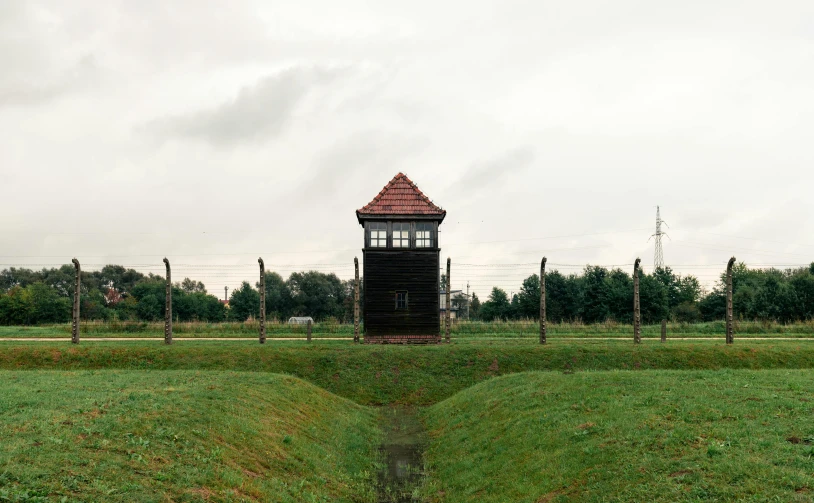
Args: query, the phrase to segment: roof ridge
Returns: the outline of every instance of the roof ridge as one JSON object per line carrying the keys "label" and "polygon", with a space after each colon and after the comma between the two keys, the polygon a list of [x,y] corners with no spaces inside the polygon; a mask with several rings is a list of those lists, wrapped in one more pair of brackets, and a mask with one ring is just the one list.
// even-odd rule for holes
{"label": "roof ridge", "polygon": [[[399,172],[389,181],[369,203],[357,211],[357,215],[406,215],[410,214],[421,215],[436,215],[443,218],[447,212],[434,203],[405,173]],[[405,188],[410,193],[404,192]]]}

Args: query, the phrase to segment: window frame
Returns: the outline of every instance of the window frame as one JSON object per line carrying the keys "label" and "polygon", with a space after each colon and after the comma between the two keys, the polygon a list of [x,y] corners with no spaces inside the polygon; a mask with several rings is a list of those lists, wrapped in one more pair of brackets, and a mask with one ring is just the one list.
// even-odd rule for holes
{"label": "window frame", "polygon": [[[411,237],[412,235],[410,222],[404,222],[396,221],[392,223],[391,240],[392,248],[406,249],[411,248]],[[396,232],[399,232],[399,237],[396,239]],[[407,233],[405,238],[404,232]]]}
{"label": "window frame", "polygon": [[[409,307],[409,292],[406,290],[396,290],[395,293],[395,310],[407,310]],[[403,300],[403,305],[400,306],[400,301]],[[404,298],[400,299],[400,296]]]}
{"label": "window frame", "polygon": [[[386,222],[369,222],[367,232],[368,248],[388,248],[388,226]],[[382,231],[384,234],[383,239],[380,234]],[[375,239],[373,232],[377,232]]]}
{"label": "window frame", "polygon": [[[424,248],[434,248],[434,224],[431,222],[419,222],[421,221],[415,223],[415,248],[419,249]],[[428,236],[425,238],[419,238],[419,233],[427,232]],[[426,241],[425,245],[419,244]]]}

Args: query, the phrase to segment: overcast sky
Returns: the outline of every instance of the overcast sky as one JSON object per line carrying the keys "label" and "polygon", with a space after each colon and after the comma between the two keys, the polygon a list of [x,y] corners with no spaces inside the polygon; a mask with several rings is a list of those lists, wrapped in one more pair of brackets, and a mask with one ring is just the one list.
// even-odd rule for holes
{"label": "overcast sky", "polygon": [[[542,254],[553,264],[631,264],[637,255],[652,270],[656,204],[670,227],[664,245],[666,264],[711,282],[732,254],[750,264],[800,264],[814,261],[814,1],[795,1],[447,1],[375,2],[351,0],[243,1],[7,1],[0,1],[0,233],[0,266],[67,263],[75,255],[89,268],[113,262],[161,273],[164,255],[174,264],[173,276],[202,278],[212,294],[256,276],[257,256],[286,276],[291,269],[318,268],[351,277],[353,256],[361,257],[362,231],[354,215],[400,170],[449,213],[440,238],[442,257],[453,257],[453,287],[465,289],[466,281],[484,298],[493,283],[515,292],[521,278],[535,272]],[[527,264],[505,268],[471,267],[462,264]]]}

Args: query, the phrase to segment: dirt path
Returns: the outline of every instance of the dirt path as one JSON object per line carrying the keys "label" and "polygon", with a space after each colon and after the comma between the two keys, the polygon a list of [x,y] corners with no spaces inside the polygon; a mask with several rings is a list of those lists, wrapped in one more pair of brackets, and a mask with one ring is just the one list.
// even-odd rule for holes
{"label": "dirt path", "polygon": [[377,503],[414,503],[420,501],[417,493],[424,476],[423,454],[426,443],[426,431],[418,418],[416,409],[396,406],[382,408],[380,423],[384,437],[379,449],[382,465],[377,475]]}

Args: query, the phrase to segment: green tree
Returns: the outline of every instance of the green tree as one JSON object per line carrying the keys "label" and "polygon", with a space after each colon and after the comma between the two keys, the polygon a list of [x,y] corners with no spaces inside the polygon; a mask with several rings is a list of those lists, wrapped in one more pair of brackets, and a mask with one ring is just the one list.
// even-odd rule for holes
{"label": "green tree", "polygon": [[[800,319],[810,319],[814,318],[814,272],[808,269],[800,269],[792,274],[790,281],[791,286],[794,288],[798,304],[799,313],[797,317]],[[814,268],[814,263],[811,267]]]}
{"label": "green tree", "polygon": [[676,275],[669,266],[662,268],[657,268],[652,275],[656,281],[662,285],[666,294],[667,306],[671,314],[679,321],[684,321],[697,320],[700,315],[700,313],[696,304],[700,297],[701,289],[698,279],[692,276],[684,276]]}
{"label": "green tree", "polygon": [[464,320],[467,312],[468,297],[463,293],[459,293],[451,298],[451,304],[454,309],[457,309],[458,317]]}
{"label": "green tree", "polygon": [[480,308],[480,316],[484,321],[503,320],[507,320],[511,310],[511,305],[507,293],[503,290],[497,287],[494,287],[487,301],[482,304]]}
{"label": "green tree", "polygon": [[166,297],[166,292],[165,281],[159,277],[147,277],[134,285],[132,289],[132,297],[136,299],[137,304],[135,310],[136,316],[143,321],[155,321],[164,318],[164,309]]}
{"label": "green tree", "polygon": [[16,286],[25,287],[34,282],[41,280],[40,275],[29,269],[11,267],[0,272],[0,291],[8,291]]}
{"label": "green tree", "polygon": [[[283,320],[289,318],[292,307],[292,300],[290,291],[286,283],[278,273],[271,271],[265,271],[265,293],[266,317]],[[259,281],[255,285],[259,290]]]}
{"label": "green tree", "polygon": [[752,307],[749,311],[750,317],[761,319],[768,319],[783,322],[789,322],[800,318],[799,314],[801,310],[796,292],[794,288],[779,271],[768,271],[762,284],[755,294],[752,300]]}
{"label": "green tree", "polygon": [[575,321],[581,319],[583,315],[584,301],[583,278],[574,274],[565,276],[556,270],[546,273],[546,315],[548,320],[554,322]]}
{"label": "green tree", "polygon": [[251,286],[248,282],[244,281],[240,288],[233,290],[229,300],[229,316],[233,319],[239,321],[245,321],[250,317],[257,317],[259,313],[260,303],[260,295],[258,291]]}
{"label": "green tree", "polygon": [[137,309],[138,302],[133,296],[129,296],[124,298],[113,306],[113,311],[115,319],[125,321],[138,319]]}
{"label": "green tree", "polygon": [[178,300],[178,304],[184,306],[184,310],[178,309],[178,319],[181,321],[198,321],[217,322],[225,320],[225,307],[215,296],[200,292],[186,293],[181,290],[176,293],[174,288],[174,307],[176,297]]}
{"label": "green tree", "polygon": [[310,316],[316,320],[323,320],[329,317],[341,319],[344,309],[343,305],[348,293],[341,280],[334,273],[328,274],[315,271],[310,271],[303,273],[292,273],[286,283],[290,292],[292,303],[291,315],[300,316]]}
{"label": "green tree", "polygon": [[74,293],[75,283],[75,270],[73,265],[67,264],[55,269],[43,269],[40,274],[43,283],[53,289],[59,296],[72,299]]}
{"label": "green tree", "polygon": [[473,291],[471,301],[469,309],[470,309],[469,315],[471,320],[476,320],[480,319],[481,303],[476,294]]}
{"label": "green tree", "polygon": [[81,319],[86,320],[107,320],[111,318],[113,310],[106,307],[107,301],[105,295],[97,288],[90,288],[81,294],[80,301],[81,305],[80,310]]}
{"label": "green tree", "polygon": [[607,270],[598,266],[587,266],[583,273],[584,289],[583,320],[587,323],[593,323],[604,322],[609,318],[608,295],[606,281],[608,274]]}
{"label": "green tree", "polygon": [[[604,296],[607,308],[607,317],[621,323],[632,323],[633,319],[633,277],[620,269],[616,268],[608,272],[604,279]],[[641,291],[641,280],[640,282],[640,293]]]}
{"label": "green tree", "polygon": [[643,324],[655,324],[664,319],[668,319],[670,314],[668,290],[658,278],[653,275],[647,275],[643,274],[640,279],[640,307]]}
{"label": "green tree", "polygon": [[147,321],[156,321],[164,318],[164,301],[159,299],[153,294],[147,294],[139,299],[136,306],[136,312],[140,320]]}
{"label": "green tree", "polygon": [[[125,297],[131,294],[133,289],[138,282],[144,279],[144,275],[132,269],[126,268],[120,265],[106,265],[99,271],[98,276],[99,285],[101,290],[111,289],[121,296]],[[69,266],[62,266],[64,268]]]}
{"label": "green tree", "polygon": [[720,320],[725,319],[726,313],[726,297],[723,289],[719,288],[715,288],[708,294],[702,297],[698,303],[698,307],[703,320],[708,321]]}
{"label": "green tree", "polygon": [[536,273],[524,279],[519,292],[516,296],[517,300],[514,316],[518,318],[535,319],[539,318],[541,289],[540,278]]}
{"label": "green tree", "polygon": [[184,278],[180,283],[176,283],[176,286],[186,294],[201,293],[206,294],[207,292],[205,286],[202,282],[193,280],[189,278]]}
{"label": "green tree", "polygon": [[70,321],[72,314],[72,304],[70,300],[64,297],[60,297],[55,289],[48,286],[41,282],[36,282],[26,287],[30,297],[32,305],[31,316],[31,322],[36,324],[49,323],[61,323]]}
{"label": "green tree", "polygon": [[34,306],[30,291],[18,285],[11,287],[5,294],[0,296],[0,323],[7,325],[25,325],[31,322],[34,310]]}

